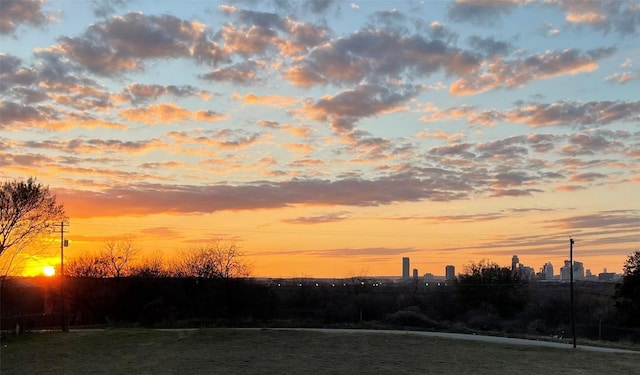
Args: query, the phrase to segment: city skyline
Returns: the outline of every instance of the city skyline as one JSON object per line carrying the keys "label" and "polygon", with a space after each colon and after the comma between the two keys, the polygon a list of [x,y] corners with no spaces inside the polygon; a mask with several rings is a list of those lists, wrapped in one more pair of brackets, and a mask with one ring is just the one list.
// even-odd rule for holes
{"label": "city skyline", "polygon": [[[441,274],[449,264],[458,269],[483,259],[507,265],[516,253],[529,264],[560,266],[567,257],[570,237],[575,238],[574,256],[592,269],[620,273],[626,257],[640,245],[640,208],[637,203],[640,180],[640,50],[640,7],[636,1],[580,2],[559,0],[463,1],[315,1],[213,2],[102,1],[84,2],[27,0],[2,2],[0,16],[0,180],[35,178],[50,188],[69,215],[67,258],[94,253],[109,241],[127,239],[141,249],[141,258],[159,256],[166,260],[208,241],[234,241],[245,254],[255,277],[344,277],[355,274],[390,275],[398,273],[398,259],[408,256],[421,273]],[[54,234],[51,241],[24,250],[19,260],[24,274],[36,274],[60,261]]]}
{"label": "city skyline", "polygon": [[[495,262],[501,268],[510,268],[515,271],[520,272],[525,272],[526,278],[532,278],[537,277],[543,280],[562,280],[564,281],[569,279],[568,272],[566,268],[570,267],[570,261],[565,259],[562,266],[559,265],[555,266],[551,262],[547,262],[540,266],[523,263],[519,262],[518,256],[513,254],[511,265],[502,264]],[[450,280],[456,277],[460,274],[466,274],[467,271],[463,265],[463,269],[458,269],[453,265],[447,264],[441,272],[433,272],[419,273],[417,277],[438,277]],[[574,274],[581,275],[576,280],[582,280],[589,275],[596,277],[600,274],[611,274],[606,267],[599,270],[586,267],[584,263],[578,260],[574,259]],[[408,272],[411,261],[409,257],[403,257],[400,275],[394,276],[401,279],[407,279],[412,277]],[[371,276],[394,277],[393,275],[362,275],[365,276]],[[495,263],[485,259],[479,262],[485,261],[489,264]],[[415,271],[420,271],[420,267],[412,269]],[[623,275],[619,271],[612,274]],[[564,271],[568,274],[563,276]],[[414,273],[413,278],[417,278]],[[518,261],[514,263],[514,259]],[[555,269],[559,270],[556,273]]]}

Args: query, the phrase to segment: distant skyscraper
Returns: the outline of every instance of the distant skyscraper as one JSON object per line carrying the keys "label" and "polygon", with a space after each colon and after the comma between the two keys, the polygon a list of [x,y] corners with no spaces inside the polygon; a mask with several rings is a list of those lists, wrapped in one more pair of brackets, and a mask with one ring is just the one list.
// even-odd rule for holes
{"label": "distant skyscraper", "polygon": [[598,275],[594,274],[590,269],[587,269],[585,272],[585,280],[594,281],[600,280],[599,279]]}
{"label": "distant skyscraper", "polygon": [[452,265],[447,265],[445,268],[445,277],[447,281],[450,281],[455,280],[455,267]]}
{"label": "distant skyscraper", "polygon": [[418,269],[413,269],[413,278],[416,279],[418,278]]}
{"label": "distant skyscraper", "polygon": [[512,263],[511,270],[515,272],[517,269],[519,263],[519,259],[517,255],[513,255],[512,259]]}
{"label": "distant skyscraper", "polygon": [[402,278],[405,279],[409,279],[410,277],[410,258],[408,257],[403,257],[402,260]]}
{"label": "distant skyscraper", "polygon": [[585,273],[584,266],[582,262],[574,261],[574,269],[573,267],[574,275],[574,280],[584,280]]}
{"label": "distant skyscraper", "polygon": [[569,281],[571,277],[571,263],[568,259],[564,261],[564,265],[560,270],[561,281]]}
{"label": "distant skyscraper", "polygon": [[546,280],[552,280],[554,277],[554,269],[552,264],[549,262],[544,264],[542,272],[543,272],[544,278]]}

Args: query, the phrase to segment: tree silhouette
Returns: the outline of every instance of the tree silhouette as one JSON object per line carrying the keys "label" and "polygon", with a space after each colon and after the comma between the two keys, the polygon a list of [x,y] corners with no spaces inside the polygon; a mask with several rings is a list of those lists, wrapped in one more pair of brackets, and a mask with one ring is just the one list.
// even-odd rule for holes
{"label": "tree silhouette", "polygon": [[152,257],[148,257],[136,263],[136,265],[129,268],[129,276],[149,278],[167,277],[172,275],[171,270],[167,269],[167,268],[162,258],[158,256],[154,256]]}
{"label": "tree silhouette", "polygon": [[67,262],[65,266],[65,271],[67,275],[77,277],[82,277],[101,278],[110,276],[107,262],[104,256],[99,254],[89,255],[91,254],[84,254],[84,255],[74,258]]}
{"label": "tree silhouette", "polygon": [[181,262],[177,266],[179,276],[206,278],[216,278],[227,279],[239,277],[246,277],[249,273],[249,268],[239,247],[233,242],[227,242],[217,241],[191,250],[185,253]]}
{"label": "tree silhouette", "polygon": [[139,250],[130,239],[126,239],[124,240],[110,241],[104,246],[103,255],[110,276],[118,278],[122,276],[128,269],[139,253]]}
{"label": "tree silhouette", "polygon": [[628,256],[624,266],[624,275],[621,283],[616,286],[616,291],[615,295],[616,301],[616,307],[626,321],[626,324],[633,326],[640,326],[640,250],[638,250]]}
{"label": "tree silhouette", "polygon": [[66,220],[63,206],[58,203],[47,187],[37,182],[35,178],[30,178],[26,181],[6,181],[0,187],[0,255],[14,247],[24,248],[29,243],[43,234],[51,232],[54,226],[58,225],[60,221]]}
{"label": "tree silhouette", "polygon": [[72,276],[85,277],[94,277],[98,278],[105,277],[111,277],[120,278],[133,270],[132,263],[136,258],[140,251],[130,239],[113,240],[106,243],[100,251],[92,255],[86,254],[70,260],[67,266],[67,273]]}
{"label": "tree silhouette", "polygon": [[507,267],[501,267],[497,264],[483,260],[478,263],[473,263],[468,266],[465,273],[459,276],[455,284],[457,294],[463,307],[468,310],[482,308],[491,310],[495,308],[500,317],[507,318],[513,317],[517,313],[521,311],[525,302],[525,292],[522,281],[517,273],[513,273],[511,269]]}

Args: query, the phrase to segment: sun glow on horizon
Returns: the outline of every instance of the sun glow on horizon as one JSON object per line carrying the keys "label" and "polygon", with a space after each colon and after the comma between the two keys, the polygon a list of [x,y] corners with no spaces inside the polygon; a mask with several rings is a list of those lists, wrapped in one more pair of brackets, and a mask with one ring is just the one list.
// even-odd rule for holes
{"label": "sun glow on horizon", "polygon": [[[51,285],[80,273],[81,261],[96,259],[121,239],[135,246],[136,259],[127,258],[125,268],[161,264],[172,272],[194,250],[220,240],[235,242],[250,265],[252,276],[271,278],[382,276],[402,275],[402,257],[421,275],[443,276],[450,264],[460,273],[468,265],[484,260],[510,267],[513,255],[537,273],[549,262],[559,269],[569,257],[569,237],[575,238],[574,258],[595,275],[605,268],[618,274],[640,238],[640,207],[629,197],[637,197],[640,180],[640,73],[640,48],[632,41],[636,28],[615,27],[637,12],[637,1],[620,1],[609,7],[586,1],[579,7],[568,1],[498,1],[447,0],[441,1],[363,1],[351,8],[329,0],[312,9],[298,1],[241,2],[209,18],[213,1],[173,1],[112,1],[106,15],[96,1],[11,1],[14,17],[1,29],[0,182],[36,176],[63,207],[69,222],[57,225],[31,242],[0,251],[0,275],[46,278],[45,267],[52,266]],[[122,30],[137,30],[137,34],[122,40]],[[485,22],[477,22],[483,14],[496,15]],[[98,55],[85,46],[100,46]]]}
{"label": "sun glow on horizon", "polygon": [[54,276],[56,273],[55,268],[52,266],[45,266],[42,271],[45,276],[50,277]]}

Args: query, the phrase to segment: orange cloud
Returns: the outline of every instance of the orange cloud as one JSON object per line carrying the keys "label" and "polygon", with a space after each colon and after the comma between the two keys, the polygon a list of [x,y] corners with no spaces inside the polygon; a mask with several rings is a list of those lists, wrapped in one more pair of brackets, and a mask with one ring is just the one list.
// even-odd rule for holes
{"label": "orange cloud", "polygon": [[310,101],[305,102],[303,108],[296,111],[306,116],[310,119],[323,122],[330,122],[331,129],[339,133],[349,133],[360,119],[395,112],[405,111],[409,108],[403,104],[419,94],[421,88],[404,84],[401,88],[391,88],[376,84],[364,84],[342,92],[334,96],[326,94],[314,103]]}
{"label": "orange cloud", "polygon": [[294,66],[282,72],[282,76],[294,85],[305,88],[307,88],[317,84],[324,84],[328,83],[328,80],[317,73],[309,70],[301,66]]}
{"label": "orange cloud", "polygon": [[425,131],[417,133],[416,136],[420,138],[437,138],[446,140],[447,142],[454,143],[458,142],[462,139],[467,135],[461,132],[455,133],[447,133],[440,130],[437,130],[433,132]]}
{"label": "orange cloud", "polygon": [[165,161],[161,162],[148,162],[142,163],[139,165],[141,168],[148,169],[185,169],[189,166],[188,165],[184,163],[175,161]]}
{"label": "orange cloud", "polygon": [[252,26],[247,29],[242,30],[230,24],[225,24],[220,31],[221,38],[224,40],[226,49],[234,53],[243,55],[254,54],[260,54],[264,52],[269,48],[272,48],[280,43],[280,39],[274,33],[259,26]]}
{"label": "orange cloud", "polygon": [[323,166],[327,164],[323,161],[318,159],[300,159],[289,163],[288,166],[295,167],[320,166]]}
{"label": "orange cloud", "polygon": [[[52,52],[65,54],[68,58],[94,73],[106,76],[117,75],[125,71],[138,71],[144,69],[144,60],[149,59],[192,57],[199,59],[218,59],[222,57],[221,51],[217,51],[209,43],[205,35],[206,26],[198,22],[183,20],[173,16],[167,15],[160,16],[148,15],[138,12],[131,12],[124,15],[109,18],[102,22],[94,23],[81,35],[77,37],[60,37],[58,45],[53,47]],[[159,32],[164,37],[158,38]]]}
{"label": "orange cloud", "polygon": [[315,149],[314,145],[299,143],[291,143],[287,144],[281,144],[280,146],[292,151],[305,153],[309,153],[313,152]]}
{"label": "orange cloud", "polygon": [[0,34],[11,34],[22,24],[28,24],[34,26],[41,26],[47,23],[50,19],[42,12],[42,5],[45,0],[21,0],[19,1],[15,1],[7,2],[2,5],[2,12],[0,12]]}
{"label": "orange cloud", "polygon": [[605,78],[605,81],[612,82],[616,82],[621,84],[625,84],[633,80],[640,80],[640,71],[634,72],[627,71],[625,72],[619,73],[615,73]]}
{"label": "orange cloud", "polygon": [[609,176],[606,175],[601,173],[591,172],[587,172],[589,173],[584,173],[576,174],[572,175],[570,179],[568,180],[571,182],[591,182],[596,180],[605,179]]}
{"label": "orange cloud", "polygon": [[272,95],[258,96],[254,94],[250,93],[242,97],[238,94],[233,94],[232,97],[233,99],[242,100],[246,104],[250,104],[254,105],[258,104],[265,105],[278,108],[290,106],[296,103],[298,100],[294,98],[278,95]]}
{"label": "orange cloud", "polygon": [[125,87],[122,93],[112,95],[113,100],[120,103],[125,102],[141,102],[158,99],[159,97],[168,95],[180,98],[194,96],[204,100],[209,100],[212,96],[210,92],[198,89],[190,85],[174,86],[176,85],[152,85],[148,84],[132,83]]}
{"label": "orange cloud", "polygon": [[302,137],[307,137],[311,135],[313,131],[312,128],[308,127],[299,126],[295,126],[287,124],[282,126],[282,129],[287,131],[291,134],[295,136]]}
{"label": "orange cloud", "polygon": [[222,120],[227,119],[230,117],[228,115],[219,113],[213,111],[199,110],[200,111],[196,111],[193,118],[198,121],[213,122],[221,121]]}
{"label": "orange cloud", "polygon": [[78,114],[71,112],[64,112],[52,106],[46,105],[40,105],[36,106],[32,105],[19,104],[11,102],[2,102],[0,105],[0,118],[2,118],[2,123],[0,123],[0,129],[9,129],[18,130],[32,128],[38,128],[53,131],[63,131],[78,128],[95,128],[100,127],[112,129],[128,129],[126,125],[96,118],[85,114]]}
{"label": "orange cloud", "polygon": [[571,23],[576,23],[581,24],[579,23],[592,24],[601,23],[607,19],[605,15],[599,13],[594,11],[583,12],[585,13],[568,12],[566,15],[566,20]]}
{"label": "orange cloud", "polygon": [[587,188],[585,186],[573,185],[560,185],[562,186],[558,186],[554,189],[557,191],[568,192],[573,192],[583,190]]}
{"label": "orange cloud", "polygon": [[83,154],[88,153],[104,153],[133,154],[145,152],[158,149],[166,148],[167,144],[163,141],[157,138],[148,140],[134,141],[123,141],[111,139],[90,139],[77,138],[67,141],[52,140],[42,141],[27,141],[20,143],[24,147],[61,151]]}
{"label": "orange cloud", "polygon": [[265,135],[261,133],[249,133],[239,130],[234,130],[224,129],[213,132],[207,132],[195,131],[190,133],[186,132],[170,132],[165,135],[172,139],[174,146],[182,145],[181,146],[193,144],[194,145],[206,145],[223,149],[239,149],[248,147],[259,142]]}
{"label": "orange cloud", "polygon": [[183,122],[188,120],[207,121],[218,121],[227,118],[227,115],[221,114],[211,111],[206,111],[202,110],[194,112],[190,111],[172,103],[163,103],[161,104],[151,105],[145,108],[126,109],[119,111],[119,114],[127,120],[153,125],[154,124],[165,124],[177,122]]}
{"label": "orange cloud", "polygon": [[430,122],[433,121],[439,121],[449,119],[455,119],[468,116],[471,114],[475,113],[475,106],[462,105],[464,106],[449,108],[445,110],[442,110],[438,108],[434,108],[430,109],[431,114],[422,116],[420,117],[420,121]]}
{"label": "orange cloud", "polygon": [[613,49],[602,49],[589,51],[583,54],[576,50],[568,49],[561,51],[549,51],[542,54],[533,55],[521,60],[506,61],[499,58],[488,64],[478,73],[461,77],[452,83],[449,90],[450,94],[461,96],[478,94],[501,87],[512,88],[520,87],[529,82],[568,74],[573,75],[584,72],[594,71],[598,66],[597,59],[608,56],[612,53]]}
{"label": "orange cloud", "polygon": [[128,109],[119,111],[119,114],[127,120],[149,124],[168,123],[172,123],[178,121],[184,121],[193,118],[193,113],[172,103],[162,103],[164,104],[151,105],[145,108],[133,109]]}

